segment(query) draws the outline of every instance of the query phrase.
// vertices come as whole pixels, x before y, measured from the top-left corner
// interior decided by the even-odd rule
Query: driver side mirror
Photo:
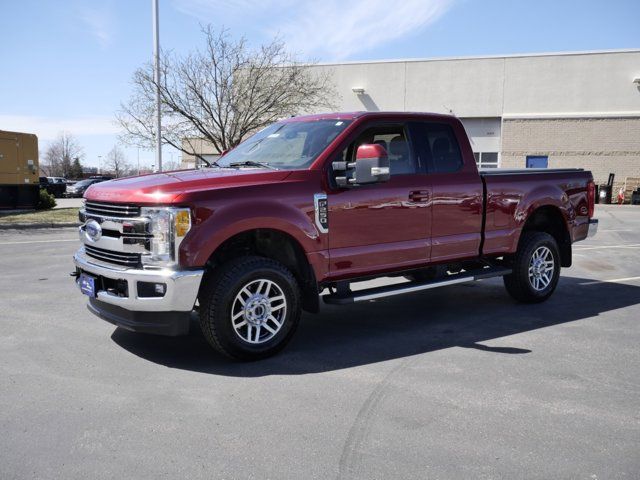
[[[336,176],[336,181],[339,186],[344,187],[356,185],[364,185],[385,182],[390,179],[390,167],[388,155],[384,147],[378,144],[363,144],[358,147],[355,162],[333,162],[333,168],[334,172],[339,173],[344,172],[344,175]]]

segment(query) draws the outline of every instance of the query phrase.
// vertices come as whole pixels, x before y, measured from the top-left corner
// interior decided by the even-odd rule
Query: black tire
[[[219,352],[235,360],[249,361],[262,359],[274,355],[285,347],[295,332],[301,316],[301,296],[299,287],[293,274],[284,266],[275,260],[254,256],[247,256],[234,259],[216,269],[204,278],[199,297],[200,308],[199,312],[201,328],[206,339]],[[267,320],[258,327],[247,320],[247,316],[256,313],[240,314],[237,309],[244,310],[246,304],[240,305],[237,298],[246,287],[253,288],[254,282],[259,284],[264,280],[274,299],[284,295],[284,309],[278,303],[273,309],[280,307],[280,324]],[[242,297],[246,303],[255,302],[262,315],[265,307],[259,305],[258,293],[248,299]],[[251,343],[246,337],[252,339],[257,332],[266,339],[257,343]],[[231,316],[241,314],[235,328]],[[278,314],[271,314],[271,305],[268,301],[270,317]],[[236,327],[244,321],[244,327]],[[270,330],[276,330],[275,334]]]
[[[524,232],[520,240],[518,249],[512,263],[512,274],[503,277],[505,287],[508,293],[516,300],[523,303],[536,303],[543,302],[551,296],[555,289],[559,280],[561,264],[559,251],[557,243],[551,235],[543,232]],[[541,275],[549,273],[548,277],[540,278],[530,278],[529,271],[534,253],[538,252],[546,254],[547,249],[553,260],[553,272],[546,272]],[[546,278],[548,278],[548,284],[544,285]],[[531,274],[536,277],[535,271]],[[550,258],[547,253],[546,258]]]

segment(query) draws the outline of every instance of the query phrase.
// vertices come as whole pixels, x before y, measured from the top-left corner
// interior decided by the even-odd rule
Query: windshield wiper
[[[277,168],[265,162],[262,162],[250,160],[244,160],[246,161],[237,162],[233,162],[228,165],[231,167],[238,167],[247,166],[262,167],[270,169],[277,169]]]

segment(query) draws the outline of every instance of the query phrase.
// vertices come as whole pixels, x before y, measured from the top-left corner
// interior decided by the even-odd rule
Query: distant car
[[[67,187],[66,184],[65,179],[60,177],[39,177],[40,188],[46,190],[50,194],[57,198],[59,198],[65,195]]]
[[[90,179],[81,180],[67,187],[66,193],[66,197],[82,197],[89,186],[95,183],[98,183],[109,180],[109,178],[88,178]]]

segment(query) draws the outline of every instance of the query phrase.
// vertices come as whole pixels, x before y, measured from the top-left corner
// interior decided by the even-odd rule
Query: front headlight
[[[150,254],[143,254],[141,258],[143,264],[148,265],[168,267],[178,264],[178,256],[179,246],[191,227],[191,214],[189,208],[157,207],[143,207],[141,210],[141,216],[149,218],[150,222],[149,228],[149,232],[152,236],[149,242]]]

